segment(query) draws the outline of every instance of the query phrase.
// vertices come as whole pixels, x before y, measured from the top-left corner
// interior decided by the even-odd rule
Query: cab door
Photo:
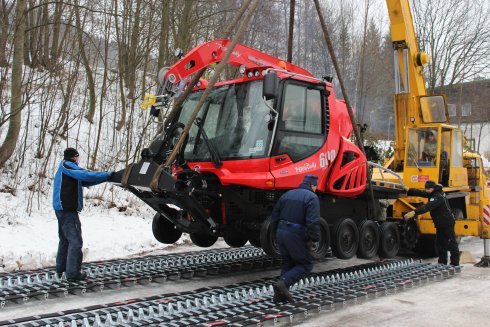
[[[328,164],[325,150],[326,136],[328,132],[326,121],[326,103],[324,93],[320,85],[313,85],[299,81],[289,80],[284,83],[282,95],[280,99],[280,107],[278,126],[273,146],[270,167],[271,172],[275,179],[275,187],[280,189],[297,187],[301,182],[305,174],[314,174],[320,177],[324,174]]]

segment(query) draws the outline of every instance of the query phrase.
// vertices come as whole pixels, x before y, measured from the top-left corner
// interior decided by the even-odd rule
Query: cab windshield
[[[435,166],[436,164],[438,146],[437,129],[433,128],[421,128],[417,129],[410,129],[408,133],[408,144],[407,161],[407,165],[412,166]]]
[[[210,144],[216,151],[220,159],[240,159],[259,158],[267,156],[272,132],[268,127],[270,118],[270,111],[262,97],[262,81],[254,81],[249,83],[226,85],[216,88],[207,98],[198,115],[201,120],[201,124]],[[211,154],[209,148],[206,144],[202,130],[194,123],[190,130],[187,144],[184,150],[184,159],[188,161],[211,161]],[[179,118],[179,122],[186,124],[200,98],[204,91],[198,91],[191,94],[185,102]]]

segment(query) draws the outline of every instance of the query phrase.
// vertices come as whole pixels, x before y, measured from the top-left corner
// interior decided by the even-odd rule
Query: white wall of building
[[[460,126],[461,130],[463,130],[467,139],[475,139],[475,148],[482,156],[486,156],[486,159],[490,160],[490,123],[462,123]]]

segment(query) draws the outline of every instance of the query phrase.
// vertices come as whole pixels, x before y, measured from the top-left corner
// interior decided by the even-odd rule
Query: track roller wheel
[[[358,246],[359,240],[359,232],[357,227],[355,223],[352,219],[348,218],[337,221],[333,228],[332,249],[333,254],[337,257],[341,259],[350,259],[356,254]]]
[[[402,226],[401,234],[402,238],[403,246],[408,249],[414,249],[416,246],[418,241],[419,235],[419,233],[416,221],[413,219],[409,219],[409,220],[405,222]]]
[[[177,229],[175,225],[159,213],[156,213],[153,219],[152,226],[153,236],[160,242],[166,244],[170,244],[174,243],[180,239],[182,232]]]
[[[202,234],[190,233],[190,238],[194,244],[200,247],[209,247],[213,245],[214,245],[218,238],[217,236]]]
[[[379,227],[377,223],[371,220],[365,220],[360,223],[359,228],[359,244],[357,254],[359,258],[369,259],[373,257],[377,254],[379,248],[380,234]]]
[[[391,258],[396,256],[400,248],[401,240],[399,232],[397,227],[395,223],[391,222],[385,222],[381,224],[380,229],[381,235],[380,240],[379,253],[380,257],[385,258]]]
[[[271,256],[276,257],[280,256],[279,248],[277,243],[275,234],[277,222],[273,224],[271,221],[271,215],[263,222],[261,229],[260,236],[260,242],[261,246],[265,253]]]
[[[232,234],[228,235],[225,235],[223,238],[226,244],[230,246],[231,247],[241,247],[245,245],[247,243],[248,239],[245,237],[238,234]]]
[[[311,251],[310,250],[310,255],[315,259],[320,259],[324,258],[327,254],[330,246],[330,233],[328,225],[325,220],[322,218],[320,220],[320,241],[318,242],[316,247]]]

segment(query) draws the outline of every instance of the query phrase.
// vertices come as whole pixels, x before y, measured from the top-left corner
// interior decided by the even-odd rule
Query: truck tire
[[[278,245],[276,239],[275,234],[276,228],[275,224],[271,224],[271,217],[269,216],[264,222],[261,229],[260,238],[260,243],[263,250],[269,255],[275,257],[280,257],[280,253]],[[310,253],[313,259],[322,259],[328,254],[330,245],[330,234],[329,230],[328,225],[325,220],[321,217],[320,224],[320,240],[316,248],[312,251]]]
[[[312,258],[316,260],[325,258],[329,251],[330,245],[330,234],[329,227],[325,219],[321,218],[320,221],[320,240],[314,250],[310,251],[310,256],[311,254]]]
[[[359,228],[359,244],[357,254],[359,258],[369,259],[373,257],[378,253],[380,238],[380,232],[379,227],[377,223],[371,220],[365,220],[360,223]]]
[[[196,245],[200,247],[209,247],[215,244],[217,240],[217,236],[202,234],[191,233],[190,236],[191,241]]]
[[[159,213],[156,213],[153,219],[152,226],[152,231],[155,238],[160,242],[166,244],[172,244],[179,240],[182,234],[182,232],[178,230],[174,224],[173,224]]]
[[[401,241],[400,235],[397,227],[395,223],[391,222],[383,222],[380,227],[380,237],[379,256],[382,258],[390,258],[395,257],[400,249]]]
[[[355,223],[352,219],[348,218],[346,219],[342,219],[336,222],[333,228],[332,239],[331,245],[333,254],[337,257],[341,259],[349,259],[353,257],[356,253],[358,248],[359,240],[359,232],[357,227]]]
[[[231,247],[235,247],[237,248],[242,247],[246,244],[248,240],[247,238],[237,234],[231,234],[229,235],[225,235],[223,238],[226,244],[230,246]]]
[[[263,223],[261,228],[260,235],[260,243],[262,248],[267,255],[274,257],[280,257],[279,247],[278,246],[275,235],[276,227],[276,223],[273,224],[271,221],[272,217],[270,215]]]

